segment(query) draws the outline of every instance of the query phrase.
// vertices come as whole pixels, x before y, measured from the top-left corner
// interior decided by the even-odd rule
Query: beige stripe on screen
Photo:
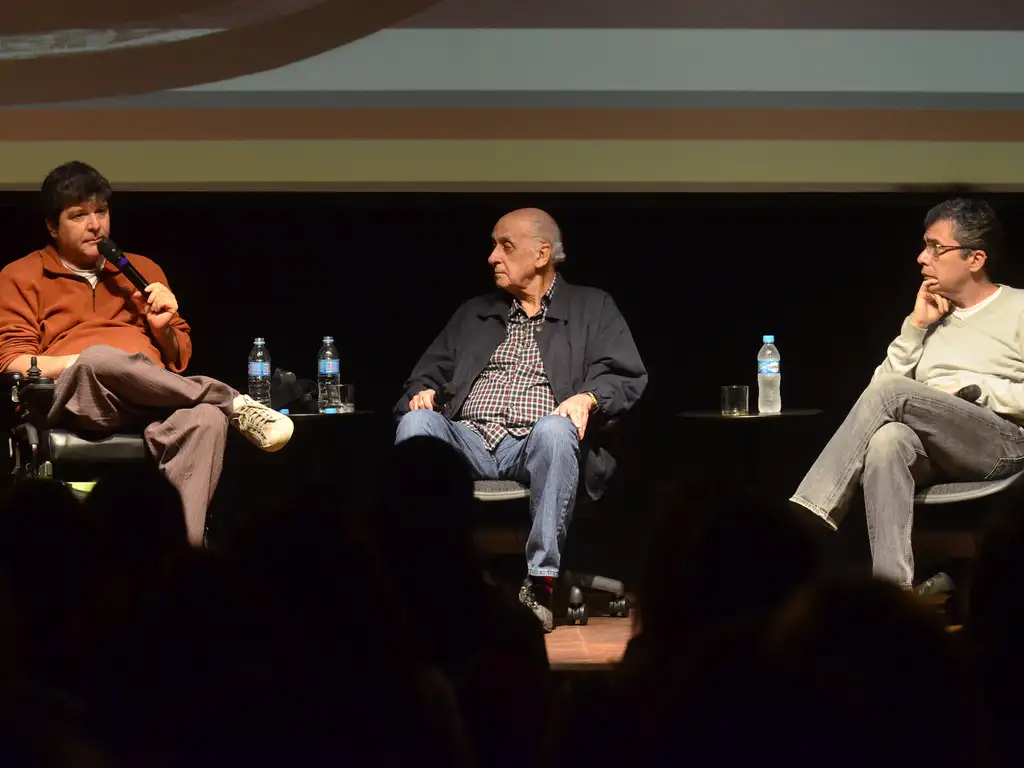
[[[35,189],[49,168],[74,157],[95,164],[120,188],[355,189],[379,187],[431,189],[461,184],[484,189],[545,186],[651,188],[667,185],[734,187],[763,185],[799,188],[966,184],[993,187],[1024,187],[1024,142],[756,141],[392,141],[0,142],[0,186],[10,189]]]

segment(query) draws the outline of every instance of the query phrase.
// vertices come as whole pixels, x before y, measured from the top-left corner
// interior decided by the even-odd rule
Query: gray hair
[[[1004,230],[995,212],[987,202],[979,199],[955,198],[938,204],[927,212],[924,223],[926,230],[939,220],[949,220],[953,226],[953,234],[959,245],[974,250],[983,250],[987,257],[985,268],[986,274],[990,274],[1002,254],[1004,245]],[[965,252],[960,258],[968,257]]]
[[[561,235],[560,229],[554,219],[547,213],[538,209],[532,209],[535,236],[539,241],[548,243],[551,247],[551,264],[558,265],[565,261],[566,255]]]

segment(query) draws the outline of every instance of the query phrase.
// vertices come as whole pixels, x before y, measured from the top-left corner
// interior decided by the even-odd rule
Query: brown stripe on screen
[[[235,140],[542,140],[759,140],[922,141],[1024,141],[1024,111],[864,110],[755,110],[492,109],[55,109],[6,111],[0,121],[0,141],[101,141],[124,140],[168,141]]]

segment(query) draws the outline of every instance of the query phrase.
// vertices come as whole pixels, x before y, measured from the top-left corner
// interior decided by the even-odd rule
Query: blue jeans
[[[800,484],[791,500],[815,513],[828,528],[836,529],[846,512],[848,503],[857,485],[862,486],[874,575],[909,589],[914,582],[914,562],[911,538],[914,515],[914,491],[941,478],[957,481],[997,480],[1024,468],[1024,428],[984,408],[900,375],[883,375],[869,385]]]
[[[479,435],[465,425],[450,420],[435,411],[417,410],[405,414],[398,427],[396,443],[419,435],[433,437],[452,445],[468,459],[478,479],[510,479],[528,485],[531,491],[530,506],[532,525],[526,546],[527,571],[530,575],[556,577],[559,572],[561,554],[574,506],[578,483],[580,446],[576,428],[567,417],[551,415],[541,418],[526,437],[506,436],[493,452],[488,451]]]

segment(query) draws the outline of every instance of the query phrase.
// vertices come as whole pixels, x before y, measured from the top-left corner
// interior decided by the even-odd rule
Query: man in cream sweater
[[[989,276],[1002,247],[1002,228],[987,202],[956,199],[935,206],[925,217],[924,247],[918,258],[923,278],[913,309],[868,386],[800,484],[791,501],[813,512],[827,526],[836,530],[858,483],[863,489],[874,574],[908,589],[913,586],[914,564],[911,543],[914,488],[944,479],[961,481],[1004,478],[1024,466],[1024,291],[993,283]],[[955,394],[973,384],[981,390],[974,403]]]

